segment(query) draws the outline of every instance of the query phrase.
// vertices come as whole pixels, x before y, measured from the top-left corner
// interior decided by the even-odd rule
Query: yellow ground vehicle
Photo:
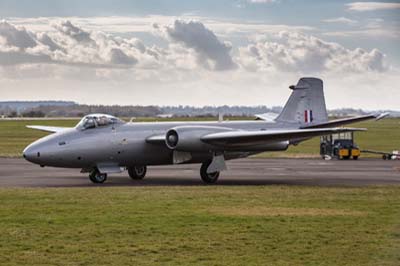
[[[354,132],[347,132],[346,133],[342,133],[329,135],[321,137],[320,146],[320,153],[323,158],[327,158],[327,157],[347,160],[351,158],[357,160],[361,154],[359,147],[354,143]]]

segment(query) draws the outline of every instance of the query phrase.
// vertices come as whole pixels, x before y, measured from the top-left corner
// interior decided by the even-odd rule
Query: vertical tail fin
[[[323,88],[323,83],[321,79],[313,78],[301,78],[298,82],[296,86],[289,86],[293,91],[279,116],[275,119],[277,122],[292,123],[297,123],[301,125],[305,125],[316,124],[328,121],[328,117],[325,102]]]

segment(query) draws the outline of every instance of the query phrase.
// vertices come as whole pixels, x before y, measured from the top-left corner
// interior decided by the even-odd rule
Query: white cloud
[[[38,32],[47,32],[55,30],[51,25],[60,21],[69,21],[75,25],[85,25],[85,30],[90,31],[100,31],[109,33],[114,35],[125,36],[130,36],[133,34],[150,34],[154,29],[154,24],[161,25],[167,25],[178,18],[172,16],[152,15],[154,16],[136,17],[123,17],[119,16],[107,17],[94,17],[84,18],[80,17],[42,18],[9,18],[8,21],[14,25],[22,26],[31,31]],[[201,21],[206,27],[214,32],[218,37],[235,34],[243,34],[250,35],[255,33],[274,32],[278,32],[283,30],[292,31],[300,31],[304,32],[317,30],[314,27],[301,25],[269,24],[259,22],[249,21],[221,20],[190,15],[179,16],[179,20],[188,21]]]
[[[336,31],[332,31],[323,33],[323,35],[328,36],[344,37],[359,38],[359,37],[375,39],[378,37],[388,39],[400,39],[400,30],[398,26],[392,23],[385,23],[384,19],[378,18],[371,18],[363,21],[362,26],[351,30]]]
[[[230,43],[219,40],[213,31],[205,27],[202,23],[193,21],[188,22],[177,20],[171,25],[162,26],[165,34],[167,47],[154,46],[148,47],[139,39],[135,38],[114,36],[100,31],[88,30],[78,26],[70,21],[52,21],[48,21],[52,26],[48,31],[29,31],[22,27],[18,27],[4,21],[0,25],[0,65],[38,64],[43,63],[59,64],[101,68],[131,67],[146,69],[157,69],[161,67],[183,69],[204,68],[210,70],[223,70],[234,69],[237,65],[232,61]],[[161,31],[161,27],[155,30]]]
[[[386,10],[395,9],[399,9],[400,7],[400,3],[377,2],[376,2],[355,2],[347,4],[346,5],[348,10],[353,11],[363,12],[367,11]]]
[[[339,18],[334,18],[322,20],[323,22],[332,23],[337,23],[352,24],[356,24],[358,21],[343,17],[337,17]]]
[[[335,31],[323,33],[324,36],[348,37],[352,38],[356,37],[375,38],[379,37],[384,38],[396,38],[396,39],[400,38],[400,31],[395,29],[375,28],[367,28],[363,29],[347,31]]]
[[[26,64],[39,63],[66,64],[99,67],[128,67],[137,64],[139,61],[144,64],[150,60],[156,61],[156,52],[151,49],[146,49],[140,40],[132,38],[128,39],[124,39],[111,36],[101,32],[97,32],[87,31],[73,24],[69,21],[62,21],[53,24],[53,30],[48,32],[36,32],[28,31],[24,28],[19,28],[9,23],[5,22],[0,23],[0,37],[3,41],[0,44],[0,65]]]
[[[359,73],[369,71],[374,71],[381,72],[386,71],[388,67],[385,61],[385,55],[376,48],[368,52],[360,48],[352,50],[346,48],[336,43],[326,42],[316,37],[302,34],[282,31],[278,34],[270,36],[263,36],[256,42],[245,47],[240,48],[240,55],[239,59],[243,67],[251,71],[283,71],[287,72],[310,73],[340,72],[345,73]]]
[[[375,18],[373,19],[368,19],[366,24],[365,27],[365,28],[370,29],[384,29],[385,27],[383,26],[384,20],[380,18]]]
[[[51,18],[23,19],[11,18],[12,22],[2,25],[0,32],[0,94],[3,99],[64,99],[97,104],[174,104],[211,105],[232,104],[255,105],[259,104],[276,105],[283,104],[290,92],[286,87],[305,74],[323,78],[326,86],[327,102],[330,107],[350,106],[374,109],[384,104],[389,108],[399,108],[396,99],[400,98],[400,92],[392,85],[399,82],[398,71],[387,65],[384,54],[378,50],[349,49],[336,43],[327,42],[312,35],[316,32],[313,28],[298,26],[274,25],[205,19],[195,23],[192,19],[178,20],[172,17],[151,18],[72,18],[68,21]],[[341,95],[351,95],[351,100],[345,101]],[[232,48],[228,41],[239,37],[241,41],[233,40]],[[378,103],[375,98],[379,96],[384,99]],[[232,71],[214,71],[230,68]]]
[[[154,30],[162,32],[166,43],[166,47],[154,46],[148,47],[139,39],[114,36],[99,31],[87,30],[68,21],[47,21],[52,24],[52,29],[46,32],[38,31],[29,31],[22,27],[18,27],[6,22],[0,23],[0,65],[31,64],[47,63],[102,68],[117,68],[121,67],[145,69],[175,68],[182,70],[192,70],[198,68],[203,68],[209,70],[230,70],[234,69],[239,65],[247,70],[255,70],[303,72],[318,71],[316,72],[333,71],[359,72],[366,71],[385,71],[388,67],[385,61],[385,55],[377,49],[366,51],[359,48],[352,50],[346,48],[336,43],[326,42],[309,34],[293,31],[277,31],[278,27],[269,32],[266,27],[256,35],[253,42],[247,45],[239,47],[233,52],[230,43],[222,40],[210,29],[200,22],[192,21],[175,20],[173,24],[153,25]]]
[[[301,72],[348,71],[352,72],[373,71],[385,71],[388,67],[383,53],[376,49],[368,51],[359,48],[352,50],[347,49],[339,44],[326,42],[311,35],[292,31],[279,31],[275,28],[270,32],[266,29],[255,37],[254,42],[238,48],[239,53],[234,53],[230,43],[220,40],[215,33],[200,22],[192,21],[175,20],[173,24],[165,25],[153,25],[153,29],[163,33],[167,46],[163,48],[154,45],[150,47],[145,46],[141,40],[136,38],[126,38],[114,36],[98,31],[90,31],[76,25],[69,21],[49,22],[53,25],[51,31],[43,32],[36,32],[4,22],[0,23],[0,65],[36,64],[43,63],[72,65],[99,68],[117,68],[121,67],[145,69],[175,68],[182,70],[192,70],[198,68],[203,68],[209,70],[231,70],[237,68],[238,64],[246,70],[255,70]]]
[[[165,28],[167,36],[173,41],[181,44],[188,48],[193,49],[197,55],[197,61],[202,65],[209,69],[222,70],[234,69],[236,66],[231,57],[230,53],[231,49],[231,45],[225,42],[221,42],[215,34],[204,26],[201,22],[191,21],[188,22],[176,20],[174,24]]]
[[[270,3],[277,2],[277,0],[248,0],[249,3],[257,4],[261,4]]]
[[[94,40],[91,38],[90,33],[74,25],[69,21],[67,20],[57,24],[54,24],[54,28],[58,30],[58,32],[67,36],[73,39],[77,42],[79,43],[83,42],[90,43],[94,44]]]
[[[17,28],[10,24],[5,21],[1,21],[0,24],[0,36],[1,36],[3,40],[3,44],[21,49],[23,49],[33,47],[37,45],[35,41],[32,37],[26,30],[25,28]]]

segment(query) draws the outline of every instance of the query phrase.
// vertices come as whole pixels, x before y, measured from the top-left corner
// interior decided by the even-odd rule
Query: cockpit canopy
[[[89,114],[81,119],[81,121],[77,124],[76,128],[82,130],[99,127],[105,127],[110,125],[121,124],[125,123],[125,122],[118,118],[110,115],[104,114]]]

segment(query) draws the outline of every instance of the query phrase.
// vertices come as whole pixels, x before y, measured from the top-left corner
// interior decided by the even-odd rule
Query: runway
[[[368,159],[361,159],[357,161],[326,161],[315,159],[249,159],[227,161],[228,171],[222,172],[217,185],[298,185],[321,186],[355,186],[378,185],[400,185],[400,161],[388,161]],[[47,167],[43,168],[20,159],[0,158],[0,187],[77,187],[100,186],[159,186],[176,185],[180,186],[203,185],[199,175],[199,165],[149,166],[145,180],[138,181],[131,180],[126,173],[108,175],[108,180],[103,184],[97,185],[90,182],[86,174],[81,174],[78,169],[67,169]]]

